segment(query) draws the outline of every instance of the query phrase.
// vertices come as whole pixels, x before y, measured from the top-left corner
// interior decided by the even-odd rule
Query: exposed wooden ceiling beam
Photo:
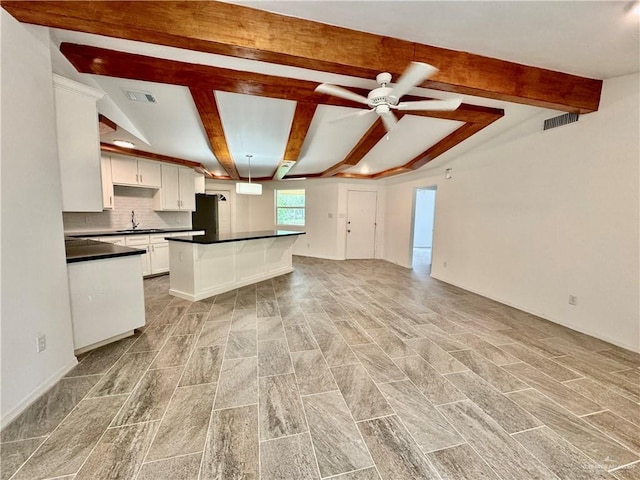
[[[102,135],[107,134],[113,132],[117,130],[117,124],[105,116],[101,114],[98,115],[99,130],[99,134]]]
[[[379,116],[374,123],[362,137],[345,158],[322,172],[321,177],[333,176],[344,170],[357,165],[372,148],[385,136],[387,132]],[[395,114],[398,120],[402,118],[403,114],[399,112]]]
[[[77,44],[62,43],[60,50],[79,72],[128,79],[187,86],[194,89],[211,90],[262,96],[299,102],[358,108],[363,108],[363,105],[333,96],[315,93],[318,82],[308,81],[189,63],[163,59]],[[410,112],[417,115],[468,122],[481,122],[504,115],[502,110],[493,108],[462,104],[457,110],[449,112]],[[425,100],[424,97],[405,95],[402,101]],[[365,89],[349,88],[354,92],[366,97],[369,92]]]
[[[224,132],[221,119],[213,91],[195,88],[189,88],[199,114],[213,153],[230,178],[236,180],[240,178],[234,161],[229,151]]]
[[[411,61],[423,61],[435,66],[441,70],[422,86],[453,92],[573,112],[588,113],[597,110],[602,86],[601,81],[463,52],[436,47],[275,14],[237,5],[218,2],[162,1],[131,2],[125,1],[29,1],[4,1],[1,6],[20,21],[59,28],[262,61],[366,78],[374,78],[377,73],[387,71],[397,77]]]
[[[297,102],[288,140],[282,162],[278,165],[271,180],[281,180],[295,164],[299,158],[302,147],[314,115],[317,108],[317,104],[305,102]]]

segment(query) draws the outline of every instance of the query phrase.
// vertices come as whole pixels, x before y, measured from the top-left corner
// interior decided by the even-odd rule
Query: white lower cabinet
[[[151,262],[149,250],[149,235],[132,235],[125,237],[125,245],[129,247],[141,249],[145,249],[147,253],[140,255],[141,261],[142,271],[142,275],[146,276],[151,274]]]
[[[173,236],[194,235],[204,235],[205,231],[187,231],[183,232],[168,232],[155,234],[145,235],[107,236],[90,239],[140,249],[145,249],[146,253],[140,256],[141,267],[143,276],[158,274],[169,272],[170,268],[169,263],[169,243],[165,238]]]
[[[150,245],[151,273],[154,274],[169,272],[169,250],[168,241],[164,239],[168,236],[165,232],[164,234],[154,235],[150,235]]]

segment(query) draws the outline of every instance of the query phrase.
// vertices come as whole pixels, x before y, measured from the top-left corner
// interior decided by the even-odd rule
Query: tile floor
[[[193,304],[168,295],[168,276],[145,281],[147,326],[135,336],[83,355],[78,366],[1,433],[1,479],[222,479],[490,479],[639,479],[640,471],[640,355],[628,351],[432,279],[425,272],[407,270],[382,261],[331,261],[296,257],[294,273]]]

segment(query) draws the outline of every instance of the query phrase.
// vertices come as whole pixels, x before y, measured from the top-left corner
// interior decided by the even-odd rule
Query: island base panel
[[[282,237],[246,240],[205,245],[179,242],[170,242],[170,294],[192,301],[196,301],[292,272],[292,247],[297,237]]]

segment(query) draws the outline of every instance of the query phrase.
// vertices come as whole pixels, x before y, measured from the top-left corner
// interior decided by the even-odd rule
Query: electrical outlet
[[[569,295],[569,298],[568,303],[571,305],[576,306],[577,304],[577,300],[578,300],[577,296],[573,295]]]
[[[46,335],[44,334],[38,334],[36,337],[36,351],[39,353],[45,350],[46,350]]]

